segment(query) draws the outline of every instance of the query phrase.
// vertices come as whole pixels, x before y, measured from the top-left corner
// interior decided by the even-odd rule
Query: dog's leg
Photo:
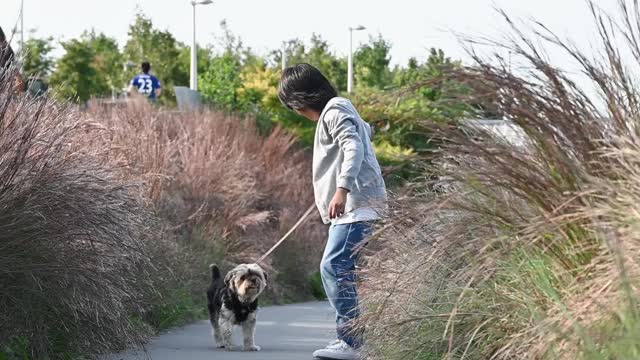
[[[221,331],[219,324],[219,314],[214,315],[216,316],[211,316],[210,321],[211,321],[212,329],[212,334],[213,336],[214,342],[218,348],[223,348],[224,346],[222,342]]]
[[[242,327],[244,342],[244,351],[260,351],[261,348],[255,344],[255,336],[256,318],[256,314],[252,312],[244,323],[243,321]]]
[[[233,324],[225,319],[225,320],[221,321],[220,325],[221,337],[221,343],[222,347],[229,351],[233,350],[232,336]]]
[[[231,351],[233,350],[232,336],[233,328],[233,320],[232,320],[234,316],[232,312],[227,309],[223,308],[218,322],[219,324],[220,336],[221,340],[220,347],[224,347],[226,350]]]

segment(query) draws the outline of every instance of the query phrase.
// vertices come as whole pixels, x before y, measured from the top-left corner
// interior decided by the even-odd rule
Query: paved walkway
[[[333,319],[334,315],[328,303],[322,302],[314,302],[294,305],[267,307],[259,310],[256,334],[256,344],[262,347],[262,351],[256,353],[238,351],[230,352],[215,348],[211,334],[211,327],[208,320],[204,320],[185,327],[171,330],[151,340],[147,347],[147,353],[139,350],[106,356],[101,360],[124,360],[139,359],[172,360],[291,360],[312,359],[312,352],[316,349],[322,347],[335,338],[335,324]],[[236,346],[242,344],[240,330],[237,326],[234,336]]]

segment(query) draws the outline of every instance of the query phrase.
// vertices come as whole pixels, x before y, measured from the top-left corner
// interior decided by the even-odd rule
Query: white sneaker
[[[357,360],[360,358],[359,353],[356,349],[353,348],[345,342],[341,340],[335,340],[326,347],[326,348],[318,350],[313,353],[314,358],[326,360]]]

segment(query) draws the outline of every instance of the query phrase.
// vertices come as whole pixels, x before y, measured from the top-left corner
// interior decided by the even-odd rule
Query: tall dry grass
[[[638,303],[638,262],[639,146],[638,117],[640,100],[634,80],[640,63],[639,29],[640,11],[637,1],[620,1],[621,16],[613,19],[590,4],[602,45],[602,53],[588,56],[541,25],[528,36],[505,15],[515,34],[509,42],[493,43],[517,54],[527,71],[514,71],[502,58],[487,59],[474,54],[475,65],[449,75],[469,87],[474,97],[464,100],[496,109],[526,133],[526,146],[497,137],[490,131],[463,131],[464,125],[429,127],[444,144],[425,168],[448,183],[449,192],[438,194],[422,190],[398,201],[397,214],[376,238],[382,250],[367,257],[367,266],[362,275],[363,318],[360,325],[366,329],[368,356],[373,359],[521,359],[631,359],[640,357],[640,322]],[[598,91],[598,96],[589,95],[568,75],[548,62],[543,46],[558,46],[576,61]],[[418,183],[417,189],[429,188]]]
[[[210,281],[209,264],[214,261],[224,266],[253,261],[284,234],[314,199],[308,184],[310,168],[306,154],[296,148],[293,137],[278,129],[266,137],[260,135],[251,119],[242,119],[215,112],[189,113],[172,112],[139,102],[116,108],[95,107],[85,111],[42,98],[32,99],[16,94],[7,82],[0,81],[0,357],[37,358],[70,358],[78,355],[93,356],[102,352],[142,344],[150,333],[205,314],[204,294]],[[272,274],[268,297],[274,302],[311,297],[309,276],[316,271],[324,230],[318,218],[307,222],[265,265]]]
[[[128,178],[142,179],[146,185],[145,197],[149,199],[155,212],[163,221],[166,231],[174,237],[181,248],[189,251],[197,260],[186,262],[184,278],[192,280],[197,279],[192,288],[199,294],[209,281],[207,267],[211,261],[222,262],[229,267],[237,263],[254,261],[272,245],[292,226],[313,200],[312,189],[308,186],[310,174],[310,161],[307,154],[297,148],[294,137],[277,128],[267,137],[260,135],[253,120],[213,112],[185,113],[159,111],[145,102],[131,103],[126,109],[92,109],[88,114],[88,121],[98,124],[105,129],[101,141],[89,146],[111,149],[108,161],[117,164]],[[264,265],[271,271],[275,280],[269,290],[273,301],[282,301],[283,297],[304,299],[309,292],[308,276],[316,270],[325,230],[317,218],[303,225],[287,243],[287,249],[278,252]],[[286,254],[292,249],[296,250],[294,258]]]
[[[20,356],[32,358],[46,358],[52,349],[59,351],[100,352],[110,348],[131,346],[145,340],[146,332],[131,319],[130,314],[143,311],[142,300],[153,292],[153,266],[147,254],[148,236],[152,236],[154,219],[145,208],[136,183],[120,179],[117,169],[105,166],[93,151],[73,147],[73,139],[77,136],[93,137],[94,133],[90,125],[78,120],[80,115],[63,105],[42,99],[32,100],[13,94],[13,85],[0,74],[0,346],[18,340],[26,343]]]

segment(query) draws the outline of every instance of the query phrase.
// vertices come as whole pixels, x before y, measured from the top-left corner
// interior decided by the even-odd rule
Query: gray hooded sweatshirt
[[[339,97],[330,100],[322,112],[316,128],[313,155],[313,181],[316,204],[324,223],[330,223],[328,212],[328,207],[338,187],[345,188],[348,192],[345,213],[349,213],[355,210],[365,208],[383,209],[387,199],[384,181],[370,140],[372,135],[370,126],[360,116],[349,100]]]

